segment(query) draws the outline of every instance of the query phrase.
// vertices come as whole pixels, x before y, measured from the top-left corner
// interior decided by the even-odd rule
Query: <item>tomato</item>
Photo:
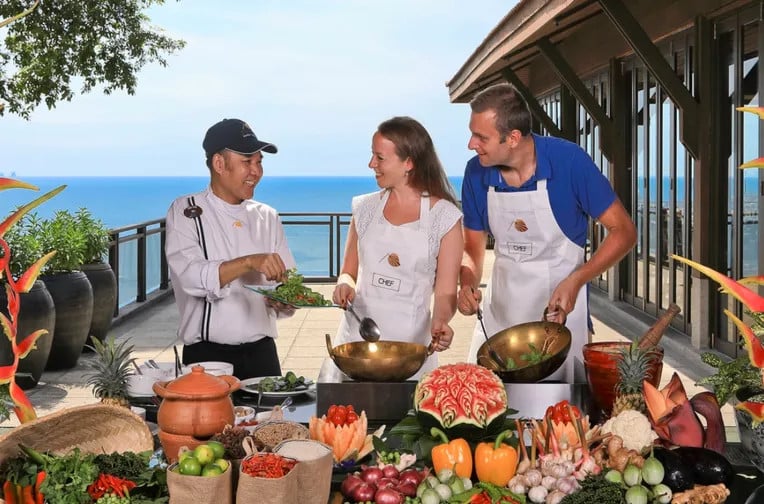
[[[347,412],[355,412],[354,407],[353,405],[348,405],[346,406]]]
[[[347,414],[347,410],[345,406],[341,405],[338,405],[337,407],[336,414],[344,419],[345,418]]]
[[[358,420],[358,415],[353,411],[349,411],[347,414],[346,419],[346,423],[348,424],[352,424]]]
[[[571,423],[570,409],[571,408],[576,418],[581,418],[581,413],[579,408],[571,405],[569,410],[569,401],[564,400],[548,407],[545,413],[545,417],[549,417],[556,423]]]
[[[330,422],[336,426],[341,426],[345,424],[345,418],[340,416],[335,413],[336,414],[328,418]]]
[[[335,405],[331,405],[328,409],[326,415],[327,418],[333,417],[337,410],[337,406]]]

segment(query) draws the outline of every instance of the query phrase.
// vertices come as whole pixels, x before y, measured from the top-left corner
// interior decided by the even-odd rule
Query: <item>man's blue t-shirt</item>
[[[494,186],[497,192],[510,192],[536,190],[536,181],[547,178],[547,189],[553,214],[561,229],[569,239],[583,248],[586,242],[589,217],[597,218],[616,200],[616,196],[607,178],[601,173],[588,154],[579,145],[563,139],[532,134],[536,151],[536,173],[518,189],[507,185],[497,167],[483,167],[476,156],[468,161],[462,185],[462,205],[465,228],[490,232],[487,208],[487,195],[489,186]]]

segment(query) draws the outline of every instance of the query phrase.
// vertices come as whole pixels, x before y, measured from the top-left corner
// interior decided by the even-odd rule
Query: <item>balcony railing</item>
[[[170,290],[169,271],[164,251],[166,239],[166,220],[162,218],[110,230],[111,238],[109,254],[109,262],[118,280],[116,318],[133,309]],[[280,214],[292,252],[298,265],[298,269],[305,277],[306,282],[334,282],[339,274],[346,236],[351,217],[351,213],[302,213],[291,212]]]

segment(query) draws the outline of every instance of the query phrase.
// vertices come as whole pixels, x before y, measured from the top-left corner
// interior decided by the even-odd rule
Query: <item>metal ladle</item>
[[[365,341],[371,342],[375,342],[380,339],[381,333],[379,328],[374,320],[368,317],[360,318],[354,311],[350,302],[347,302],[346,308],[356,319],[359,323],[359,333]]]

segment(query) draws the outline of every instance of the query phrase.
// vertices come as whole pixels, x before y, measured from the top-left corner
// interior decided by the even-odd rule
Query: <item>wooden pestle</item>
[[[656,321],[638,340],[638,348],[643,349],[643,350],[656,347],[673,318],[681,311],[681,308],[672,302],[668,308]]]

